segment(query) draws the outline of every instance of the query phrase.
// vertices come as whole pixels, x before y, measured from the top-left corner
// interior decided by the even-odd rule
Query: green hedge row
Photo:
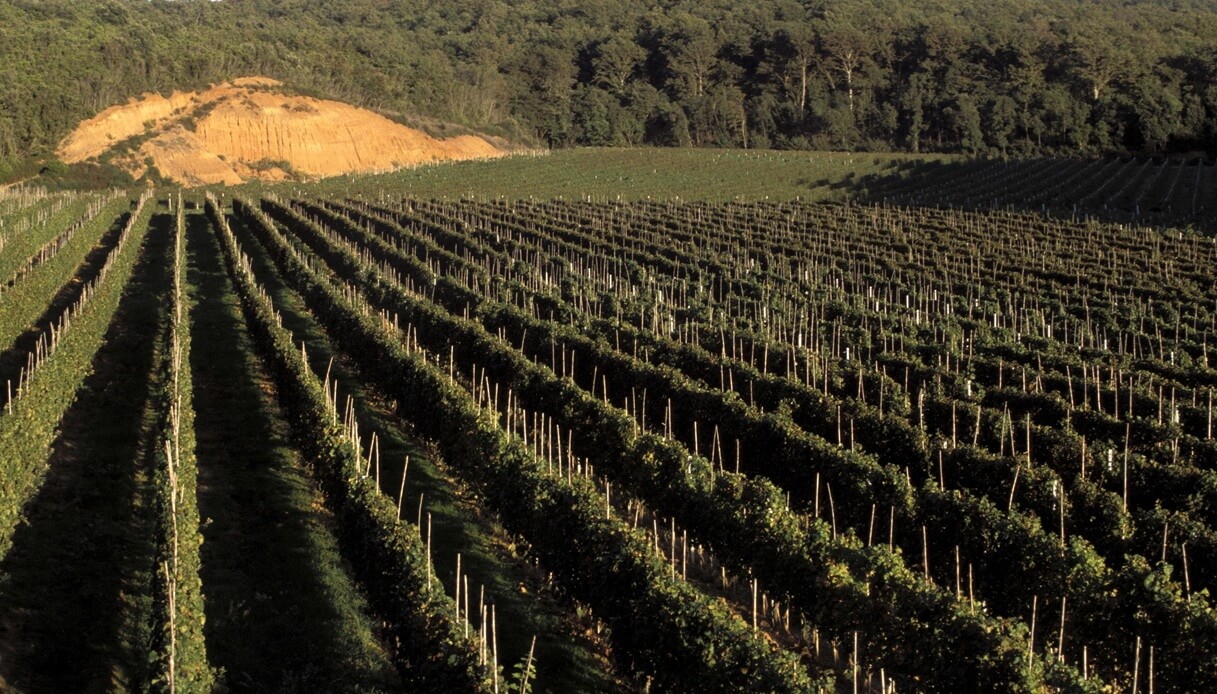
[[[157,435],[152,453],[158,529],[152,646],[154,665],[148,681],[151,691],[210,692],[215,682],[207,657],[204,630],[205,617],[203,587],[199,572],[202,537],[197,500],[197,463],[195,448],[193,394],[190,361],[190,334],[189,303],[183,284],[186,260],[184,246],[184,216],[179,196],[175,224],[172,285],[152,378],[157,388],[153,398],[158,412]]]

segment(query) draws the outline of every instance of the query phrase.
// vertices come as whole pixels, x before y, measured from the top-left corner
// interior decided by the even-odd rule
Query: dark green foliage
[[[244,75],[263,74],[286,81],[291,87],[421,120],[436,118],[534,144],[633,144],[966,152],[1011,155],[1212,149],[1217,138],[1217,57],[1210,38],[1217,33],[1217,12],[1200,2],[1077,3],[1073,2],[1002,3],[978,14],[959,1],[929,7],[891,0],[858,0],[832,4],[677,2],[658,7],[639,1],[569,5],[550,0],[498,0],[472,8],[364,0],[325,5],[303,1],[110,0],[100,3],[21,0],[0,7],[0,158],[46,155],[78,121],[141,92],[193,88]],[[86,183],[96,172],[81,172],[54,175]]]

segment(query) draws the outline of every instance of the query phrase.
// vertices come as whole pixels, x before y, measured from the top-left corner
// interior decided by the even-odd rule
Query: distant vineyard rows
[[[1214,231],[1217,227],[1217,164],[1202,158],[1111,157],[1100,159],[979,160],[960,163],[924,165],[898,175],[881,178],[876,176],[867,182],[865,196],[871,201],[975,209],[1009,209],[1047,213],[1077,219],[1092,216],[1110,221],[1183,225]]]

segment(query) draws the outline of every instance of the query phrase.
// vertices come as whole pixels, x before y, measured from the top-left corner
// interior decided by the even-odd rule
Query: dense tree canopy
[[[464,3],[411,0],[351,0],[321,3],[310,0],[96,0],[7,0],[0,5],[0,158],[45,153],[79,120],[140,92],[191,88],[242,75],[260,74],[282,79],[295,88],[413,118],[436,118],[552,146],[634,144],[967,152],[1010,155],[1217,150],[1217,4],[1198,0],[1007,0],[979,5],[958,0],[756,0],[749,2],[670,0],[472,0]]]

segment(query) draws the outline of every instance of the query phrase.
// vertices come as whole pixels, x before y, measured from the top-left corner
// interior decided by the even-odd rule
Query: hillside
[[[382,172],[427,162],[494,157],[505,152],[486,139],[472,134],[440,140],[375,113],[343,103],[286,93],[278,81],[252,76],[223,83],[201,91],[175,92],[167,97],[153,93],[107,109],[80,124],[57,148],[57,155],[68,164],[90,161],[110,162],[137,179],[148,175],[152,166],[160,176],[185,185],[234,184],[255,180],[314,179],[342,174]]]

